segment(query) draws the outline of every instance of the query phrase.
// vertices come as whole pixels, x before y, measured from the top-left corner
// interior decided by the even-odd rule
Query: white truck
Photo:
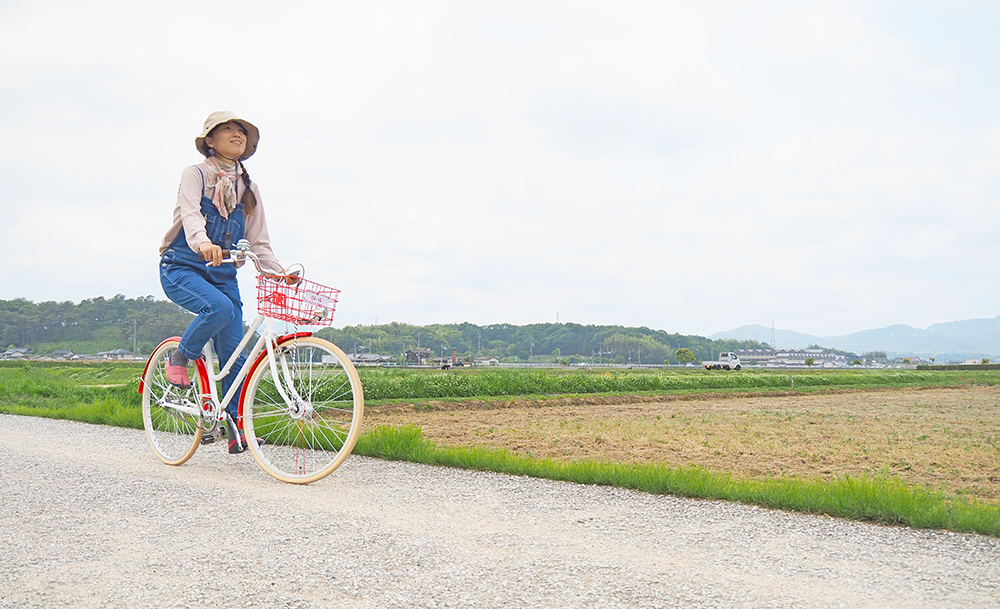
[[[722,369],[729,370],[741,370],[741,362],[736,353],[730,352],[721,352],[717,361],[703,361],[702,364],[705,368],[710,370],[713,369],[718,370]]]

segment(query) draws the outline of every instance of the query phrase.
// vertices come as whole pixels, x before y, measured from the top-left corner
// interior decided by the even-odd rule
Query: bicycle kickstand
[[[230,441],[236,440],[235,450],[231,450],[231,452],[242,452],[246,450],[246,446],[240,441],[240,432],[237,427],[236,423],[228,412],[226,412],[226,423],[227,435]]]

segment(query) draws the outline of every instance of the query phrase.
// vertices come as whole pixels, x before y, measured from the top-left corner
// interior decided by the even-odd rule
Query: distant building
[[[419,348],[417,349],[411,349],[405,352],[405,361],[409,363],[420,364],[426,364],[430,356],[430,350]]]
[[[26,359],[34,355],[33,351],[28,348],[12,348],[0,353],[0,359],[11,360]]]
[[[806,365],[811,358],[813,365],[830,367],[848,365],[848,356],[829,352],[823,349],[776,350],[770,349],[741,349],[734,351],[741,361],[749,365]]]
[[[107,360],[129,360],[134,359],[133,353],[124,349],[120,348],[112,351],[99,352],[97,357]]]
[[[763,365],[771,362],[775,356],[775,351],[771,349],[740,349],[735,352],[742,362],[748,364],[752,364]]]
[[[361,353],[357,354],[350,354],[348,357],[352,363],[359,365],[378,365],[386,362],[390,362],[394,359],[392,357],[378,354],[366,353]]]

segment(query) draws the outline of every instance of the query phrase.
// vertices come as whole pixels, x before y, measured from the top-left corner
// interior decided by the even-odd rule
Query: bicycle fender
[[[266,362],[267,356],[267,349],[262,349],[245,376],[241,389],[238,405],[238,427],[242,432],[243,426],[243,408],[246,395],[247,387],[246,381],[252,376],[257,367]],[[303,337],[313,336],[313,332],[299,332],[297,333],[290,333],[277,338],[275,342],[275,346],[280,346],[284,343]]]
[[[152,360],[148,359],[147,360],[143,370],[141,377],[140,375],[138,393],[141,395],[144,389],[144,379],[149,366]],[[161,346],[165,343],[175,340],[179,341],[180,337],[175,336],[166,339],[159,344],[154,350],[154,353]]]

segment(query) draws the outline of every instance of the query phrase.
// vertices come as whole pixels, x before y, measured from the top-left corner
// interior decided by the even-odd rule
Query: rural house
[[[411,349],[405,352],[405,360],[407,363],[422,364],[426,364],[430,355],[430,350],[419,348],[417,349]]]

